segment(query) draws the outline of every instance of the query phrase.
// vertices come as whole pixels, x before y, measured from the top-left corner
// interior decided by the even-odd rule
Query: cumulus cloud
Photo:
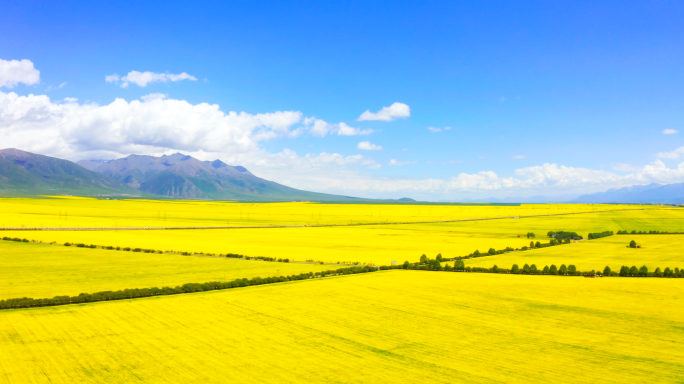
[[[527,157],[523,155],[515,155],[511,157],[513,158],[511,159],[524,159]]]
[[[372,129],[363,129],[352,127],[342,122],[337,124],[330,124],[323,120],[312,117],[304,119],[304,125],[309,127],[309,133],[314,136],[323,137],[329,134],[335,134],[341,136],[370,135],[374,132]]]
[[[677,159],[683,155],[684,153],[684,147],[680,147],[670,152],[661,152],[657,154],[656,153],[656,157],[668,159]]]
[[[389,163],[389,165],[396,166],[411,164],[415,164],[417,162],[413,161],[398,161],[395,159],[391,159]]]
[[[381,150],[382,148],[382,146],[377,145],[373,144],[368,141],[365,141],[358,143],[357,148],[363,150]]]
[[[379,112],[373,113],[368,110],[361,114],[357,121],[377,120],[384,121],[391,121],[397,118],[405,118],[410,116],[410,109],[408,105],[398,102],[396,102],[388,107],[383,107]]]
[[[168,98],[168,94],[158,93],[150,93],[152,94],[145,95],[141,97],[142,100],[147,102],[160,99],[161,100]]]
[[[131,83],[145,88],[148,84],[158,82],[173,82],[185,80],[197,81],[197,78],[184,72],[180,74],[156,73],[148,71],[144,72],[134,71],[130,71],[126,76],[120,77],[116,73],[111,75],[105,76],[105,82],[117,83],[121,80],[121,88],[127,88]]]
[[[678,131],[674,129],[664,129],[662,132],[662,134],[671,135],[669,134],[674,134],[678,133]]]
[[[0,59],[0,87],[13,88],[20,83],[27,85],[34,85],[40,83],[40,72],[34,68],[34,64],[29,60],[25,59],[21,60],[4,60]]]

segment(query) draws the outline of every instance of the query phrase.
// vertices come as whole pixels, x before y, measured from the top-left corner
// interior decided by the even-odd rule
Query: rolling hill
[[[82,160],[78,164],[93,171],[145,192],[157,195],[180,198],[192,198],[238,200],[279,201],[303,200],[308,201],[364,201],[364,199],[304,191],[292,188],[257,177],[242,166],[231,166],[219,160],[209,161],[201,161],[190,156],[177,153],[159,157],[140,155],[131,155],[124,158],[108,161]]]
[[[118,181],[89,170],[69,161],[27,152],[16,149],[2,149],[0,153],[0,186],[1,196],[43,195],[48,194],[69,194],[84,195],[107,194],[140,194],[140,192]]]

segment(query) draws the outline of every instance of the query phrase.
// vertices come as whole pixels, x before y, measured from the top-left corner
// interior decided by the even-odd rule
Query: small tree
[[[409,261],[405,261],[403,264],[403,269],[409,269],[410,265]]]
[[[625,266],[622,266],[620,271],[619,275],[623,277],[629,276],[630,272],[630,271],[629,267]]]
[[[477,257],[481,256],[481,254],[479,250],[477,250],[473,253],[475,257]]]
[[[663,273],[663,276],[666,277],[671,277],[672,275],[672,270],[668,267],[666,267]]]
[[[566,275],[568,271],[568,270],[565,264],[562,264],[560,268],[559,269],[558,274],[561,275]]]
[[[511,267],[511,272],[514,273],[519,273],[519,268],[517,264],[513,264],[512,269]]]
[[[427,263],[428,259],[427,261],[427,257],[424,253],[420,258],[420,263],[423,264]]]
[[[530,272],[530,266],[527,264],[525,264],[522,269],[522,272],[526,274],[529,274]]]
[[[559,244],[557,240],[555,239],[551,239],[549,243],[550,243],[550,245],[554,246]]]
[[[536,274],[537,272],[538,274],[538,270],[535,264],[532,264],[530,267],[530,273]]]
[[[456,260],[454,268],[455,270],[459,270],[460,271],[465,269],[465,266],[463,260],[459,259],[457,260]]]
[[[547,234],[547,237],[552,237],[557,233],[553,231],[549,231]]]
[[[632,276],[637,276],[639,273],[639,271],[636,266],[632,266],[629,271],[629,274]]]
[[[631,242],[630,240],[629,247],[632,248],[636,248],[636,244],[637,245],[635,241],[633,239]]]
[[[496,250],[494,248],[490,248],[488,252],[489,255],[494,255],[496,254]]]
[[[571,242],[571,239],[567,237],[563,240],[563,243],[568,244]]]
[[[549,269],[549,273],[552,274],[557,274],[558,272],[558,271],[557,267],[553,264],[552,264]]]
[[[496,271],[497,273],[499,269],[497,265],[495,265],[492,267],[492,271],[496,273]]]
[[[436,260],[440,262],[444,261],[443,260],[441,253],[440,253],[436,256]]]
[[[657,277],[663,277],[663,273],[660,269],[659,267],[654,271],[654,275]]]
[[[543,269],[542,273],[544,274],[548,274],[550,270],[548,266],[545,266]]]
[[[573,274],[573,275],[577,273],[577,270],[575,265],[569,265],[567,269],[567,271],[569,274]]]
[[[647,276],[648,274],[648,269],[644,264],[639,270],[639,275],[642,276]]]
[[[611,272],[612,272],[609,266],[606,266],[603,271],[603,275],[606,276],[610,276]]]
[[[534,242],[532,240],[530,243],[530,247],[529,245],[530,248],[534,248],[535,246]]]
[[[527,235],[528,240],[530,238],[534,238],[537,236],[532,232],[528,232]]]
[[[535,248],[537,248],[541,247],[541,244],[538,240],[535,244]]]

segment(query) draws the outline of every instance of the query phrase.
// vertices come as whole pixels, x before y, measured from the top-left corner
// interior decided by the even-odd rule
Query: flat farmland
[[[645,264],[651,272],[659,267],[662,271],[667,267],[684,269],[684,259],[681,248],[684,243],[684,235],[616,235],[597,239],[551,247],[470,259],[465,260],[466,266],[491,268],[495,263],[498,267],[509,268],[514,264],[518,264],[520,268],[525,264],[534,264],[540,269],[547,265],[555,264],[558,268],[561,264],[574,264],[579,271],[602,270],[608,265],[613,271],[618,271],[623,265],[640,267]],[[635,249],[626,247],[631,240],[635,240],[643,248]]]
[[[589,232],[599,232],[607,230],[651,230],[684,231],[684,209],[650,209],[649,210],[609,211],[584,214],[513,219],[480,220],[464,222],[394,225],[379,225],[323,227],[187,230],[117,231],[4,231],[3,236],[26,238],[50,242],[75,242],[80,243],[194,252],[231,253],[292,259],[300,261],[310,260],[329,262],[354,262],[385,265],[392,262],[417,261],[422,253],[432,257],[439,253],[448,258],[467,255],[478,249],[483,252],[490,248],[501,249],[508,247],[517,248],[528,245],[530,240],[525,237],[526,232],[534,232],[537,236],[536,240],[547,242],[546,233],[551,230],[562,230],[575,231],[586,237]],[[481,259],[486,263],[490,263],[489,259]],[[611,255],[604,255],[610,260]]]
[[[0,299],[23,297],[42,298],[60,295],[75,295],[100,291],[169,286],[173,287],[189,283],[201,283],[209,281],[226,281],[243,278],[279,276],[334,269],[339,267],[328,265],[287,263],[232,259],[102,250],[16,242],[0,241]]]
[[[333,224],[338,225],[366,223],[451,220],[498,217],[559,214],[624,209],[655,209],[655,207],[570,204],[528,204],[516,206],[510,205],[505,206],[481,204],[462,205],[454,204],[439,205],[407,204],[326,204],[305,202],[275,203],[246,203],[188,200],[167,201],[163,200],[115,200],[69,197],[56,197],[40,199],[18,198],[0,198],[0,227],[182,227],[186,226],[299,225]]]
[[[390,271],[183,295],[55,307],[0,311],[0,383],[59,383],[88,382],[128,383],[133,382],[265,382],[370,382],[396,383],[513,382],[623,383],[627,382],[676,383],[684,379],[684,351],[679,344],[684,334],[684,281],[677,279],[587,279],[579,277],[501,275],[407,271]]]

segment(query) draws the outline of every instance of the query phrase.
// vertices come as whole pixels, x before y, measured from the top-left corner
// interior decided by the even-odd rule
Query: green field
[[[561,264],[574,264],[579,271],[602,270],[608,265],[613,271],[618,271],[623,265],[640,267],[645,264],[651,272],[658,267],[663,270],[667,267],[684,269],[684,258],[682,254],[682,245],[684,245],[684,235],[615,235],[598,239],[582,241],[564,245],[476,258],[465,260],[466,266],[490,268],[494,265],[504,268],[510,268],[514,263],[521,267],[525,264],[535,264],[539,269],[547,265],[555,264],[558,268]],[[635,240],[643,248],[637,249],[626,247],[631,240]]]
[[[100,250],[40,244],[0,241],[0,299],[23,297],[41,298],[111,290],[182,285],[186,283],[201,283],[209,281],[225,281],[240,278],[265,277],[297,274],[314,271],[335,269],[337,266],[325,265],[271,262],[222,258]]]
[[[579,277],[530,276],[402,271],[390,271],[367,274],[203,293],[79,305],[4,311],[0,312],[0,383],[28,382],[43,383],[103,382],[114,383],[147,382],[163,383],[180,382],[268,382],[469,383],[514,382],[538,383],[561,382],[576,383],[681,382],[684,377],[684,351],[679,342],[684,336],[684,279],[587,279]]]

